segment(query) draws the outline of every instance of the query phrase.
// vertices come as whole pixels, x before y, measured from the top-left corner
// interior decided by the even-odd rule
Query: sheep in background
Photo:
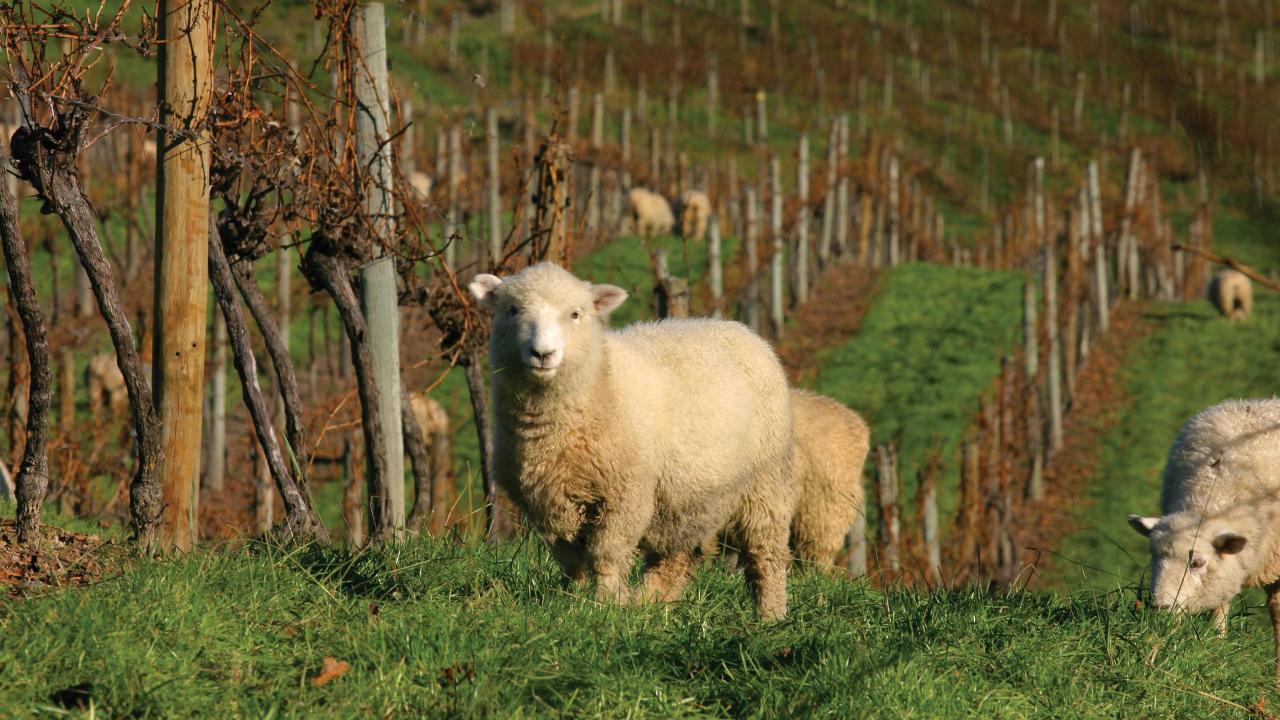
[[[632,188],[628,194],[628,214],[635,232],[645,238],[650,238],[671,233],[675,220],[670,205],[665,198],[658,194],[643,188]]]
[[[417,195],[419,200],[426,203],[430,198],[433,187],[433,181],[431,177],[422,171],[415,170],[411,174],[409,180],[410,186]]]
[[[1213,611],[1216,627],[1224,634],[1231,600],[1245,587],[1265,586],[1273,627],[1277,634],[1277,673],[1280,680],[1280,524],[1280,398],[1226,401],[1200,412],[1182,427],[1170,448],[1163,478],[1160,517],[1129,516],[1130,526],[1149,539],[1151,559],[1150,596],[1154,606],[1181,612]]]
[[[794,388],[792,397],[795,437],[793,473],[797,496],[797,504],[791,527],[792,546],[797,560],[812,564],[827,573],[834,569],[836,557],[856,516],[864,511],[863,467],[870,447],[870,428],[860,415],[832,398]]]
[[[413,516],[409,519],[413,530],[417,530],[428,520],[426,508],[430,508],[429,525],[431,532],[438,534],[445,528],[453,500],[453,491],[451,473],[451,429],[448,415],[440,402],[421,391],[412,391],[409,397],[410,408],[426,441],[431,476],[429,505],[419,505],[419,498],[415,498]]]
[[[694,572],[701,541],[726,526],[741,540],[748,579],[760,618],[781,618],[786,612],[787,535],[794,503],[790,394],[782,367],[769,345],[741,323],[702,319],[636,324],[620,330],[606,330],[607,317],[626,297],[625,291],[610,285],[593,285],[552,264],[543,262],[505,280],[482,273],[469,285],[473,296],[494,313],[489,353],[493,387],[494,468],[498,482],[546,541],[566,573],[575,580],[595,579],[597,597],[616,601],[677,599]],[[645,575],[638,596],[630,594],[627,579],[637,548],[645,554]]]
[[[801,389],[792,389],[792,404],[794,428],[793,475],[796,492],[796,507],[790,530],[791,545],[797,562],[813,565],[824,572],[834,571],[836,559],[856,516],[864,511],[863,467],[869,450],[870,429],[860,415],[833,399]],[[736,541],[726,537],[725,562],[733,567],[737,562]],[[719,551],[720,539],[713,536],[704,548],[704,555],[714,555]]]
[[[91,358],[85,369],[85,381],[88,391],[88,398],[91,411],[95,417],[104,407],[114,412],[125,408],[128,404],[127,392],[124,377],[118,366],[115,354],[103,353]]]
[[[1253,302],[1252,286],[1247,276],[1233,269],[1223,268],[1214,275],[1209,287],[1209,298],[1220,313],[1232,320],[1246,320],[1250,314]]]
[[[683,239],[701,241],[705,238],[708,222],[711,212],[711,203],[705,192],[694,190],[686,190],[680,197],[678,217],[680,234]]]

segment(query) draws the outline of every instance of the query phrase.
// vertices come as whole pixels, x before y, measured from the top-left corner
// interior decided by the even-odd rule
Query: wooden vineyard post
[[[800,139],[797,183],[799,199],[798,216],[796,222],[796,253],[793,259],[795,270],[794,278],[795,286],[793,295],[795,303],[802,304],[808,302],[809,278],[809,172],[809,145],[808,134],[803,134]]]
[[[757,332],[761,331],[758,275],[759,271],[759,238],[760,205],[756,189],[750,186],[745,189],[744,200],[746,207],[745,254],[747,276],[746,291],[746,324]]]
[[[1044,275],[1044,287],[1046,308],[1045,319],[1048,339],[1046,377],[1049,419],[1049,454],[1051,455],[1061,449],[1063,442],[1063,400],[1061,378],[1060,341],[1058,333],[1058,286],[1056,254],[1051,244],[1045,254]]]
[[[931,585],[938,586],[942,583],[941,566],[941,544],[940,529],[937,505],[936,478],[936,466],[931,463],[920,472],[918,490],[922,534],[926,558],[926,578]]]
[[[853,577],[866,576],[867,570],[866,503],[864,502],[857,512],[847,534],[846,544],[847,548],[846,568]]]
[[[721,255],[721,239],[718,215],[712,214],[708,222],[708,275],[712,304],[712,316],[718,319],[723,317],[723,263]]]
[[[569,147],[553,135],[544,142],[538,153],[536,183],[533,195],[535,212],[530,235],[536,239],[535,256],[540,259],[550,260],[567,266],[570,257],[569,216],[569,198],[571,194],[572,174],[572,157]]]
[[[208,285],[209,182],[210,150],[204,124],[211,96],[214,4],[211,0],[161,0],[158,13],[163,20],[159,57],[160,123],[168,128],[182,128],[183,135],[161,130],[159,141],[153,351],[153,392],[160,429],[162,513],[157,535],[147,539],[150,552],[186,552],[196,544],[198,497]]]
[[[224,488],[226,445],[227,349],[228,341],[225,323],[216,311],[213,318],[213,341],[214,345],[212,389],[209,436],[203,486],[214,491],[220,491]]]
[[[770,162],[771,196],[771,231],[773,251],[770,267],[770,320],[774,339],[781,339],[785,320],[784,295],[784,268],[783,205],[780,158],[773,156]]]
[[[1108,290],[1107,253],[1101,218],[1101,198],[1099,182],[1099,167],[1097,159],[1089,162],[1088,171],[1089,219],[1090,234],[1093,240],[1093,249],[1095,264],[1095,286],[1097,319],[1100,333],[1105,334],[1109,328],[1109,308],[1110,300]]]
[[[488,189],[487,203],[489,226],[489,257],[492,268],[500,262],[504,238],[501,217],[501,186],[499,160],[499,142],[497,112],[490,106],[486,111],[486,161]]]
[[[655,314],[659,319],[678,318],[687,318],[689,314],[689,306],[690,294],[687,280],[670,275],[668,251],[663,247],[654,251],[654,276],[655,284],[653,296]]]
[[[380,453],[386,477],[379,478],[373,469],[372,458],[367,458],[368,490],[372,521],[369,534],[371,538],[403,540],[405,527],[404,458],[399,357],[398,302],[394,260],[383,253],[395,234],[392,226],[394,214],[391,171],[390,116],[384,13],[382,3],[370,3],[360,7],[351,20],[361,57],[355,68],[356,118],[356,144],[361,166],[370,169],[363,189],[365,210],[375,229],[378,258],[359,269],[360,308],[365,320],[379,407],[370,409],[381,419],[382,445],[372,450]],[[458,150],[451,144],[451,155]]]
[[[896,461],[896,452],[892,444],[882,445],[876,447],[877,479],[876,483],[877,495],[880,511],[880,521],[878,531],[878,542],[880,546],[882,570],[889,580],[895,579],[900,571],[900,543],[899,488]]]

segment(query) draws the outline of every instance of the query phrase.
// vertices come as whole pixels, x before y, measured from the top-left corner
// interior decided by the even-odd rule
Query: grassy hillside
[[[999,371],[999,358],[1012,352],[1021,337],[1022,278],[1017,274],[958,267],[912,264],[892,269],[872,309],[868,312],[857,335],[821,357],[821,367],[811,387],[840,400],[864,414],[873,429],[873,443],[895,442],[899,450],[900,473],[907,499],[913,494],[917,474],[935,445],[949,469],[977,410],[980,395],[989,389]],[[955,482],[941,482],[939,499],[944,513],[953,508]]]
[[[291,550],[258,546],[239,552],[200,552],[172,562],[146,563],[91,588],[0,606],[0,716],[54,715],[78,707],[97,717],[347,717],[360,716],[513,717],[794,717],[800,715],[901,718],[1245,717],[1244,707],[1272,696],[1269,638],[1237,632],[1225,640],[1211,638],[1205,623],[1145,612],[1129,592],[1069,597],[1029,593],[995,596],[975,591],[935,593],[872,590],[865,583],[803,574],[791,578],[791,615],[781,623],[756,627],[740,577],[720,568],[701,571],[686,600],[669,607],[629,609],[597,604],[562,586],[557,569],[536,542],[492,547],[417,540],[401,548],[358,555],[310,547]],[[326,656],[350,665],[345,673],[316,686]]]

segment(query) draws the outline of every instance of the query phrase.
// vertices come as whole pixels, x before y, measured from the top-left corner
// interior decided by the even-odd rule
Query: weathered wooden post
[[[881,560],[882,568],[889,579],[895,579],[900,570],[900,540],[899,489],[896,462],[896,452],[892,444],[883,444],[876,447],[877,480],[876,485],[880,514],[880,521],[878,529],[878,540],[881,550]]]
[[[723,269],[721,253],[721,238],[718,214],[713,213],[708,222],[708,280],[711,294],[712,306],[712,316],[718,319],[723,317]]]
[[[205,459],[204,487],[213,491],[220,491],[224,488],[226,447],[227,349],[228,341],[225,324],[216,311],[213,316],[213,336],[214,352],[213,359],[209,438],[207,449],[208,455]]]
[[[500,142],[497,113],[493,107],[488,107],[485,114],[486,133],[488,196],[489,254],[491,266],[496,266],[501,259],[504,237],[501,218],[501,183],[499,159],[499,146]]]
[[[771,329],[775,340],[782,337],[785,319],[784,296],[784,253],[785,244],[783,234],[783,204],[780,160],[776,155],[770,158],[771,200],[771,229],[773,254],[771,260],[770,281],[770,311]]]
[[[925,548],[926,562],[926,577],[931,586],[938,586],[942,583],[941,564],[941,537],[937,503],[936,474],[935,468],[931,463],[920,472],[918,490],[923,544]]]
[[[760,206],[756,188],[749,186],[745,189],[746,225],[744,244],[747,272],[746,295],[746,323],[757,332],[761,332],[761,326],[758,277],[759,273],[759,238]]]
[[[1097,318],[1100,332],[1104,334],[1109,330],[1109,308],[1110,300],[1108,292],[1107,267],[1107,255],[1101,217],[1101,198],[1099,182],[1099,168],[1097,160],[1091,160],[1088,167],[1089,219],[1091,235],[1093,239],[1093,249],[1095,264],[1095,282]]]
[[[601,194],[602,162],[601,152],[603,144],[604,122],[604,98],[600,92],[592,95],[592,108],[590,138],[591,163],[589,173],[587,220],[587,230],[594,237],[600,232],[603,214],[603,204]]]
[[[767,116],[767,97],[764,89],[758,89],[755,95],[756,123],[755,129],[756,131],[756,142],[760,144],[767,144],[769,135],[768,131]]]
[[[673,277],[670,273],[668,252],[664,247],[654,250],[653,260],[655,285],[653,296],[655,314],[659,319],[678,318],[688,318],[690,294],[686,278]]]
[[[801,134],[797,172],[798,196],[799,204],[796,227],[795,284],[794,298],[797,303],[802,304],[808,302],[809,290],[809,163],[809,142],[807,134]]]
[[[161,0],[159,11],[162,31],[159,56],[160,123],[166,128],[181,128],[182,134],[161,131],[159,141],[153,352],[153,390],[160,427],[162,512],[158,535],[144,539],[152,552],[188,551],[195,545],[197,529],[202,407],[208,287],[209,174],[210,152],[205,122],[212,90],[213,23],[214,3],[209,0]]]
[[[1045,320],[1048,342],[1048,359],[1046,371],[1046,379],[1050,418],[1049,449],[1050,454],[1059,451],[1063,444],[1063,407],[1058,322],[1059,324],[1057,263],[1056,252],[1052,243],[1048,243],[1045,255],[1044,274],[1044,288],[1046,308]]]
[[[899,166],[896,154],[890,153],[888,159],[888,217],[889,223],[887,262],[890,267],[896,266],[900,261],[900,240],[901,224]]]
[[[717,131],[717,118],[719,99],[718,66],[718,60],[716,56],[712,55],[709,60],[709,66],[707,76],[707,94],[706,98],[707,132],[709,137],[715,138]]]
[[[849,243],[850,209],[850,180],[847,174],[839,171],[835,212],[836,216],[835,233],[835,243],[841,257],[848,257],[850,252]],[[843,112],[839,118],[838,150],[837,163],[842,164],[848,156],[849,150],[849,113]]]
[[[820,267],[824,268],[829,264],[834,231],[836,206],[835,198],[836,190],[838,154],[838,119],[832,118],[830,123],[827,140],[826,169],[826,179],[823,197],[823,216],[817,250],[817,257]]]
[[[445,261],[451,267],[458,267],[458,246],[461,241],[461,214],[462,138],[461,125],[455,124],[448,129],[447,152],[447,174],[448,206],[445,226],[446,244]]]
[[[360,302],[366,325],[378,406],[370,410],[379,417],[383,432],[381,447],[371,449],[380,454],[386,478],[379,478],[373,468],[373,458],[366,458],[369,500],[371,515],[370,537],[403,539],[405,516],[404,489],[404,458],[399,359],[398,302],[394,261],[383,254],[394,235],[394,205],[392,187],[389,90],[387,75],[384,11],[381,3],[368,3],[352,16],[352,33],[358,40],[362,58],[354,73],[356,102],[356,144],[360,165],[369,171],[363,187],[364,209],[375,229],[379,258],[359,269]]]

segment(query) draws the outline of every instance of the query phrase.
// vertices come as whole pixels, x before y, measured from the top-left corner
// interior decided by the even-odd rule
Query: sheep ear
[[[1228,555],[1236,554],[1242,551],[1247,543],[1247,539],[1240,534],[1228,531],[1220,534],[1213,541],[1213,545],[1215,549],[1219,554]]]
[[[499,285],[503,282],[501,278],[491,274],[478,274],[469,285],[469,289],[474,299],[483,305],[487,306],[491,303],[493,294]]]
[[[594,307],[599,315],[606,316],[623,303],[628,296],[627,292],[616,286],[605,284],[591,285]]]
[[[1158,517],[1143,517],[1135,515],[1128,515],[1128,521],[1131,527],[1144,536],[1149,536],[1151,532],[1159,521]]]

